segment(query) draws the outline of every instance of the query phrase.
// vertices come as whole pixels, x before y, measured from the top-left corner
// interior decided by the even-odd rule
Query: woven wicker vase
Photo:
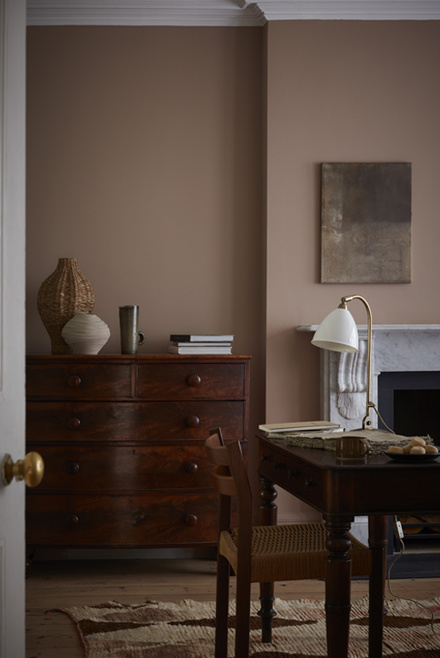
[[[72,350],[63,339],[61,335],[62,328],[73,316],[80,312],[89,313],[93,310],[95,298],[93,289],[87,278],[80,272],[76,258],[60,258],[56,269],[42,284],[39,290],[37,300],[39,312],[44,325],[50,336],[52,354],[71,354]]]

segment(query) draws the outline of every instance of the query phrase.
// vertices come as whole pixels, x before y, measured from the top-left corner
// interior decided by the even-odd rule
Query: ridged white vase
[[[106,323],[97,316],[86,313],[77,313],[73,318],[66,323],[61,332],[62,337],[72,350],[73,354],[90,354],[88,355],[98,354],[99,352],[107,342],[110,336],[110,330]]]

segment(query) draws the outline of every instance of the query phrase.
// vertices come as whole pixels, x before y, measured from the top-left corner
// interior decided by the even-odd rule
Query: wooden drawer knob
[[[198,468],[198,467],[197,463],[190,461],[191,462],[187,462],[184,467],[185,472],[190,474],[194,474],[197,472]]]
[[[201,382],[202,381],[200,376],[194,373],[193,373],[186,378],[186,382],[189,386],[193,387],[197,387],[200,386]]]
[[[82,382],[80,377],[77,375],[73,375],[69,377],[67,381],[68,386],[74,388],[80,386]]]
[[[69,527],[75,527],[77,526],[79,522],[79,518],[76,514],[72,514],[67,517],[66,522]]]
[[[76,429],[80,426],[81,422],[79,418],[75,417],[71,417],[73,418],[69,418],[67,424],[70,429]]]
[[[80,470],[80,466],[78,462],[70,461],[72,462],[68,462],[66,469],[68,474],[72,475],[77,474]]]
[[[198,522],[198,519],[196,515],[191,514],[187,514],[184,518],[184,522],[187,526],[192,527],[196,526]]]
[[[187,427],[194,428],[200,425],[200,421],[199,417],[195,416],[189,416],[185,418],[185,424]]]

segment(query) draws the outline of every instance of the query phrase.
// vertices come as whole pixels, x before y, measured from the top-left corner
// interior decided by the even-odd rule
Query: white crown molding
[[[235,0],[27,0],[27,25],[103,25],[164,26],[168,25],[183,26],[259,26],[264,25],[266,21],[263,14],[256,3],[247,3],[243,6]]]
[[[258,6],[262,11],[267,21],[278,20],[334,20],[338,19],[353,20],[440,20],[440,0],[322,0],[318,1],[310,0],[258,0]],[[245,7],[247,2],[241,0],[240,6]]]
[[[440,20],[440,0],[258,0],[251,2],[244,0],[27,0],[27,25],[135,25],[218,26],[263,26],[267,21],[284,20],[334,20],[338,19],[353,20]]]

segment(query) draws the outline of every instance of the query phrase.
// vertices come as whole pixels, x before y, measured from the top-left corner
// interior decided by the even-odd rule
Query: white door
[[[0,463],[7,452],[15,461],[24,457],[25,391],[25,324],[24,313],[25,291],[25,54],[26,0],[0,0]],[[25,566],[24,483],[13,480],[9,486],[0,485],[0,658],[23,658],[25,654]]]

